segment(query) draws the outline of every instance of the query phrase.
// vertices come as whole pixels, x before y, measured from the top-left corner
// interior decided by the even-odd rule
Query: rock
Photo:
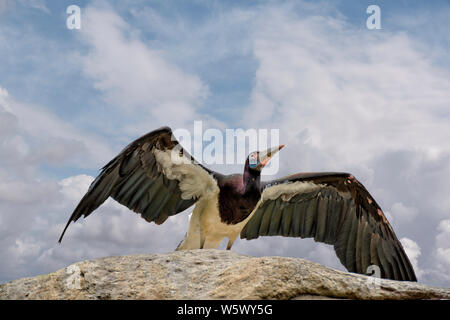
[[[0,299],[322,299],[326,298],[351,299],[450,299],[450,289],[432,287],[417,283],[386,280],[335,270],[303,259],[279,257],[254,257],[241,255],[231,251],[215,250],[192,250],[161,254],[144,254],[104,258],[76,263],[50,274],[16,280],[0,285]]]

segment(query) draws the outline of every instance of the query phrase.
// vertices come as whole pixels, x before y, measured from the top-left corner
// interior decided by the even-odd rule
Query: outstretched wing
[[[381,277],[397,280],[417,281],[413,268],[400,242],[379,206],[363,185],[351,175],[347,173],[303,173],[285,177],[280,179],[264,183],[262,197],[250,219],[241,232],[241,237],[249,240],[264,236],[284,236],[291,237],[312,238],[316,241],[334,245],[335,252],[343,265],[351,272],[366,274],[370,265],[375,265],[379,267],[381,272]]]
[[[161,224],[170,216],[179,213],[192,205],[202,196],[208,193],[217,191],[217,183],[213,177],[216,173],[204,167],[195,161],[181,146],[173,136],[170,128],[164,127],[147,134],[132,142],[104,167],[99,175],[92,183],[71,216],[59,240],[60,243],[69,224],[73,221],[77,221],[82,215],[86,217],[95,210],[110,196],[119,202],[142,216],[146,221]]]

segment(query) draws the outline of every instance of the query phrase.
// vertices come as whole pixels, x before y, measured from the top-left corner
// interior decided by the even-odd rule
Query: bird
[[[333,245],[336,255],[344,267],[350,272],[368,275],[369,267],[378,266],[381,278],[405,281],[417,281],[411,262],[382,210],[370,193],[352,174],[340,172],[308,172],[294,174],[273,180],[261,181],[261,172],[269,161],[284,145],[250,153],[245,162],[243,174],[225,175],[209,169],[194,159],[178,142],[169,127],[162,127],[146,134],[132,142],[102,168],[100,173],[91,184],[70,217],[59,239],[60,244],[70,223],[75,222],[82,216],[87,217],[110,197],[137,213],[147,221],[161,224],[171,217],[194,205],[185,237],[175,250],[217,249],[224,239],[228,239],[226,250],[230,250],[237,237],[248,240],[269,236],[312,238],[317,242]]]

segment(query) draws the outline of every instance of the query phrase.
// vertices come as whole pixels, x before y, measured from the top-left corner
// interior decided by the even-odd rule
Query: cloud
[[[188,223],[188,215],[184,213],[171,218],[161,226],[148,223],[133,212],[111,199],[107,200],[102,206],[86,219],[81,218],[78,222],[70,225],[61,244],[56,243],[71,213],[82,196],[87,190],[94,177],[82,175],[67,178],[55,183],[51,183],[51,188],[44,188],[39,195],[40,201],[33,200],[30,204],[34,209],[27,208],[20,216],[13,210],[21,207],[9,200],[1,202],[0,209],[2,213],[0,220],[0,253],[3,258],[0,267],[0,282],[8,279],[48,272],[52,270],[56,270],[76,261],[112,255],[129,254],[147,252],[168,252],[174,250],[183,237]],[[4,226],[15,231],[11,233],[3,230]],[[173,237],[165,237],[168,233],[173,234]],[[25,208],[28,203],[22,204]],[[165,241],[159,241],[164,237]]]
[[[377,33],[356,29],[340,20],[318,16],[299,19],[294,14],[281,10],[270,8],[260,19],[255,36],[254,52],[259,62],[252,99],[245,121],[258,125],[279,125],[290,138],[305,131],[304,142],[337,157],[342,162],[366,162],[381,151],[395,150],[399,147],[425,153],[441,152],[450,148],[448,139],[443,138],[450,134],[448,122],[439,115],[448,108],[450,76],[432,64],[426,53],[415,48],[414,43],[405,33]]]
[[[56,165],[72,164],[85,168],[95,166],[97,167],[104,162],[106,158],[114,156],[106,141],[94,135],[84,132],[59,118],[41,106],[22,102],[10,97],[6,89],[0,87],[0,124],[2,124],[0,131],[0,138],[3,142],[2,149],[2,161],[8,161],[17,162],[18,166],[31,165],[39,165],[45,163]]]
[[[102,256],[148,252],[168,252],[174,250],[183,237],[188,223],[188,218],[187,214],[182,213],[168,220],[161,226],[148,223],[138,215],[111,199],[108,199],[101,207],[88,217],[70,225],[61,244],[55,247],[49,247],[40,254],[38,260],[42,262],[51,261],[62,268],[68,260],[73,261],[89,258],[96,258]],[[60,199],[67,204],[68,209],[67,213],[70,213],[87,190],[94,177],[80,175],[67,178],[60,182]],[[58,223],[49,230],[48,234],[53,240],[58,238],[65,224]],[[175,236],[165,238],[164,242],[159,241],[169,232]],[[70,214],[66,214],[64,221],[69,218]]]
[[[175,126],[184,126],[197,117],[195,107],[199,105],[208,94],[208,87],[195,75],[187,73],[165,59],[164,52],[153,49],[140,39],[138,32],[116,13],[110,9],[89,7],[84,10],[83,18],[82,39],[88,46],[89,50],[87,54],[80,57],[84,74],[93,81],[95,87],[102,92],[105,100],[110,104],[128,114],[134,114],[134,119],[139,118],[138,122],[126,128],[130,133],[141,134],[151,128],[169,124]]]
[[[182,215],[172,218],[161,227],[149,224],[125,207],[110,199],[90,217],[87,224],[83,221],[71,225],[62,244],[58,246],[56,242],[71,213],[88,188],[94,177],[83,174],[66,178],[59,181],[52,179],[42,179],[40,169],[41,165],[89,167],[98,166],[113,157],[107,142],[96,136],[83,131],[63,121],[42,107],[21,102],[9,95],[6,89],[0,87],[0,141],[0,239],[0,254],[2,258],[0,265],[0,281],[47,272],[63,267],[72,262],[114,254],[145,252],[166,252],[174,249],[182,238],[187,227],[187,215]],[[169,231],[180,235],[162,243],[158,240]]]
[[[450,219],[446,219],[441,221],[437,228],[439,232],[436,237],[436,253],[435,251],[437,267],[441,272],[447,273],[450,268]]]
[[[396,202],[391,206],[391,210],[385,213],[389,216],[389,220],[398,224],[412,223],[418,214],[418,209],[414,207],[409,207],[400,202]]]
[[[450,219],[443,219],[438,225],[434,233],[436,235],[434,238],[433,247],[429,258],[422,263],[423,269],[421,269],[422,281],[431,285],[446,287],[449,282],[450,284],[450,276],[448,272],[450,265]]]
[[[413,267],[417,278],[421,277],[423,272],[422,271],[419,267],[418,263],[418,259],[421,254],[421,249],[419,245],[414,241],[405,237],[400,239],[400,241],[402,244],[407,255],[408,256]]]
[[[34,261],[48,248],[54,246],[57,239],[49,237],[48,232],[57,222],[61,221],[61,214],[72,212],[74,203],[65,200],[62,186],[56,181],[42,175],[41,166],[78,167],[91,167],[105,161],[104,157],[111,158],[112,154],[107,143],[96,136],[82,131],[65,122],[47,110],[37,105],[24,103],[10,96],[5,88],[0,87],[0,251],[2,258],[0,265],[0,281],[15,278],[40,271],[44,273],[46,264],[39,265]]]
[[[0,254],[2,258],[0,265],[0,281],[47,272],[79,260],[114,254],[145,252],[163,252],[173,250],[181,240],[187,227],[187,215],[183,214],[172,218],[161,227],[149,224],[129,210],[110,199],[86,223],[82,220],[70,227],[62,245],[57,246],[56,242],[70,214],[86,190],[93,177],[85,175],[73,176],[57,181],[42,174],[41,167],[46,165],[52,168],[58,167],[97,168],[113,157],[108,141],[62,120],[47,108],[11,97],[5,88],[0,87],[0,210]],[[141,134],[161,124],[181,125],[194,119],[195,108],[206,96],[208,89],[197,77],[166,61],[162,52],[151,49],[134,34],[132,28],[119,16],[110,10],[103,11],[93,7],[87,9],[81,39],[87,46],[87,54],[77,57],[85,74],[113,107],[116,114],[131,114],[137,124],[120,130],[129,134]],[[162,243],[158,241],[165,233],[179,234]]]
[[[51,12],[45,4],[44,0],[3,0],[1,1],[0,2],[0,15],[5,12],[12,9],[16,9],[16,5],[23,7],[29,7],[33,9],[39,10],[45,13],[49,14]]]
[[[315,261],[338,270],[347,270],[342,265],[336,256],[336,254],[332,246],[320,243],[314,248],[311,248],[311,250],[305,258],[312,261]]]
[[[216,63],[224,63],[233,68],[233,64],[246,68],[240,63],[241,59],[252,55],[252,44],[251,37],[252,23],[258,11],[251,9],[228,7],[225,3],[216,2],[212,6],[216,7],[211,14],[203,16],[201,23],[196,19],[190,19],[185,16],[181,16],[172,11],[164,14],[151,7],[135,8],[130,8],[130,12],[141,28],[142,32],[148,32],[152,34],[151,44],[168,55],[172,61],[191,69],[204,71],[208,74],[215,69]],[[234,76],[227,71],[222,69],[222,74],[217,74],[216,77],[222,77],[224,72],[229,76]],[[231,64],[227,63],[230,58],[234,58]],[[232,71],[239,73],[234,67]],[[237,33],[241,36],[236,37]]]

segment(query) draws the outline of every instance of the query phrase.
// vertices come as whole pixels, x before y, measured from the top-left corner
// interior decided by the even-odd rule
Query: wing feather
[[[280,222],[283,210],[282,205],[282,201],[281,199],[277,199],[275,203],[275,208],[273,209],[273,213],[271,218],[270,221],[270,227],[269,225],[268,235],[271,236],[280,234],[279,230]]]
[[[371,266],[370,259],[370,249],[371,231],[367,221],[362,221],[361,231],[361,251],[360,255],[361,263],[361,270],[367,270],[370,264]]]
[[[312,215],[317,218],[316,228],[314,236],[314,240],[318,242],[324,242],[325,237],[326,225],[327,218],[328,204],[328,199],[326,196],[323,198],[321,198],[317,205],[317,213]]]
[[[302,173],[263,183],[263,190],[260,202],[249,217],[246,224],[241,232],[241,238],[250,239],[268,235],[273,236],[279,235],[293,237],[312,238],[316,241],[334,245],[335,252],[343,265],[351,272],[366,274],[369,265],[376,265],[381,269],[381,277],[399,280],[417,281],[411,264],[400,242],[379,206],[362,184],[351,175],[346,173]]]
[[[292,220],[293,220],[292,227],[292,236],[295,237],[299,236],[303,238],[305,237],[304,227],[305,225],[304,221],[306,213],[306,208],[308,204],[308,202],[304,201],[298,201],[300,202],[295,202],[294,207],[294,214]]]
[[[292,223],[292,219],[294,212],[295,206],[290,205],[285,208],[283,213],[281,216],[282,221],[281,222],[281,228],[282,226],[281,234],[284,236],[289,236],[290,234],[291,227]]]
[[[268,232],[271,220],[272,213],[274,212],[274,208],[276,204],[276,200],[272,202],[268,203],[267,207],[263,215],[262,214],[262,218],[259,230],[258,235],[264,235],[264,236],[268,235]]]
[[[162,223],[170,216],[183,211],[195,203],[202,194],[202,190],[215,191],[218,183],[212,178],[216,173],[204,167],[198,163],[182,148],[174,137],[170,128],[164,127],[147,134],[132,142],[104,167],[99,175],[94,181],[73,212],[62,233],[59,241],[60,243],[67,228],[72,221],[76,221],[82,216],[86,217],[99,207],[109,196],[130,209],[140,214],[148,222]]]
[[[314,236],[315,224],[316,215],[317,211],[318,199],[316,198],[309,201],[306,211],[305,218],[305,222],[304,226],[305,226],[304,232],[304,236],[307,237],[312,237]]]
[[[357,219],[353,219],[353,215],[356,213],[355,206],[351,206],[350,209],[349,213],[350,221],[350,229],[347,242],[346,245],[346,254],[345,259],[346,263],[345,265],[347,269],[351,272],[356,272],[357,268],[356,267],[356,240],[357,234],[358,220]]]

